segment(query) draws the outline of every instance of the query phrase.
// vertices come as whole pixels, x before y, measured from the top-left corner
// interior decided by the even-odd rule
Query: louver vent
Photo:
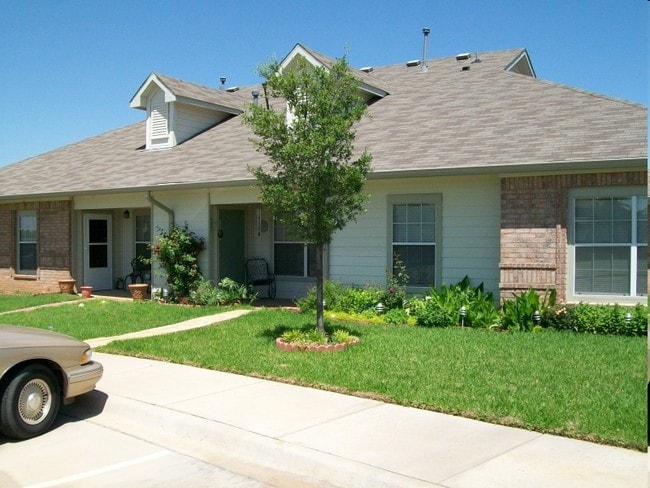
[[[153,98],[151,102],[151,135],[152,139],[165,138],[168,136],[168,107],[164,100],[164,95],[161,94]]]

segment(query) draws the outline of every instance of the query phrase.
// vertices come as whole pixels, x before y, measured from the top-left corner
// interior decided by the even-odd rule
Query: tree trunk
[[[324,308],[323,304],[324,300],[323,285],[323,254],[324,244],[320,243],[315,245],[316,249],[316,317],[317,325],[316,323],[317,330],[324,332]]]

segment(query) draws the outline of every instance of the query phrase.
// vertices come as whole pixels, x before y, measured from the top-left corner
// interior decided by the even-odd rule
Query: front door
[[[218,246],[219,280],[227,277],[232,279],[239,283],[244,283],[245,279],[244,265],[245,257],[245,211],[242,209],[232,209],[220,208],[218,212],[218,228],[217,232],[218,242]]]
[[[96,290],[112,289],[112,272],[111,225],[112,223],[110,215],[97,214],[84,214],[84,281],[83,285],[91,286]]]

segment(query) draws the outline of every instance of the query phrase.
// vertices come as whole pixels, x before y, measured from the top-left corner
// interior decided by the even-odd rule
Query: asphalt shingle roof
[[[390,94],[369,105],[369,116],[357,125],[357,149],[367,148],[373,155],[374,175],[406,174],[410,172],[455,173],[525,168],[532,165],[559,164],[578,170],[583,162],[647,159],[647,108],[641,105],[506,71],[505,66],[522,53],[520,49],[480,54],[481,63],[467,61],[459,62],[453,57],[428,61],[428,70],[425,74],[417,67],[398,65],[375,68],[371,75],[386,87]],[[171,149],[145,151],[145,121],[81,141],[0,169],[0,199],[35,196],[144,190],[185,186],[211,186],[253,182],[246,166],[262,164],[266,158],[255,151],[249,140],[252,134],[237,115]],[[243,100],[250,99],[251,86],[236,93]]]

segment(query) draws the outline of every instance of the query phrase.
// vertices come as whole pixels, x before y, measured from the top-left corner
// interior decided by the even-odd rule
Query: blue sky
[[[348,60],[353,67],[391,65],[422,57],[422,27],[430,27],[428,58],[433,58],[463,53],[527,47],[538,77],[646,105],[648,93],[648,25],[650,2],[643,0],[429,0],[375,1],[360,0],[264,1],[240,0],[236,2],[185,0],[98,1],[31,0],[2,2],[0,14],[0,167],[143,119],[145,113],[128,107],[131,97],[152,71],[218,88],[220,76],[227,77],[226,86],[244,86],[260,82],[255,67],[273,56],[282,58],[298,41],[330,57],[341,57],[348,49]]]

